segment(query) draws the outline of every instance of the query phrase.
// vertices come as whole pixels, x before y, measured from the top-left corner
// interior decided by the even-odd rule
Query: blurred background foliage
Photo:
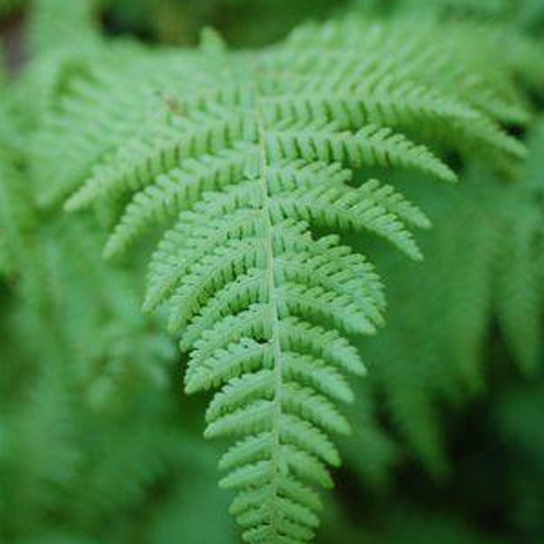
[[[175,543],[234,544],[238,539],[227,509],[229,496],[217,489],[216,446],[202,441],[202,400],[182,398],[180,355],[157,321],[141,316],[142,265],[137,258],[122,267],[95,259],[103,242],[91,220],[80,217],[65,220],[56,203],[38,201],[36,187],[48,183],[39,177],[39,127],[73,78],[85,73],[91,59],[104,54],[103,42],[117,41],[119,58],[142,42],[171,45],[194,44],[204,26],[216,27],[233,47],[255,47],[275,41],[301,22],[361,12],[377,17],[431,18],[505,28],[515,43],[518,35],[544,49],[544,0],[99,0],[92,2],[57,0],[0,0],[0,12],[5,60],[0,79],[0,541],[9,544],[167,544]],[[531,153],[523,166],[498,172],[487,163],[455,157],[463,182],[455,187],[416,186],[400,176],[396,183],[429,213],[436,228],[419,237],[427,260],[422,264],[400,263],[394,252],[374,255],[389,287],[388,326],[379,336],[360,345],[371,371],[350,411],[354,432],[342,445],[344,460],[318,541],[322,544],[541,544],[544,540],[544,383],[542,311],[544,307],[544,69],[542,65],[520,80],[532,118],[523,127],[513,119],[510,129],[527,141]]]

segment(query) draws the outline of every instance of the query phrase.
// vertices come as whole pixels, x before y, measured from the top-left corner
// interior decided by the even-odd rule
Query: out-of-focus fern
[[[91,534],[97,527],[119,525],[119,541],[127,524],[117,513],[148,500],[151,486],[179,460],[182,432],[173,415],[177,408],[166,382],[174,353],[170,341],[156,329],[156,323],[142,316],[138,307],[138,275],[118,270],[93,258],[103,241],[95,225],[85,219],[71,223],[49,209],[37,209],[33,201],[32,186],[28,171],[29,128],[40,124],[44,108],[49,108],[65,83],[82,70],[70,70],[70,63],[58,62],[46,50],[29,70],[36,73],[54,68],[54,77],[42,79],[30,75],[2,90],[0,113],[0,237],[1,272],[2,320],[0,383],[0,540],[8,542],[93,542]],[[48,100],[35,99],[32,108],[25,107],[33,87],[37,84]],[[59,38],[59,59],[70,59],[66,43]],[[113,299],[106,294],[113,284],[118,295]],[[97,542],[113,536],[97,533]],[[70,19],[70,11],[56,10]],[[82,488],[86,489],[86,500],[81,501]],[[77,46],[73,48],[74,59],[79,55]]]
[[[176,407],[166,383],[168,364],[174,358],[170,342],[139,314],[133,278],[125,271],[119,272],[91,257],[98,249],[99,240],[86,221],[71,223],[58,219],[46,228],[32,228],[25,231],[24,248],[14,276],[10,304],[12,308],[8,322],[3,323],[3,332],[10,341],[2,345],[0,428],[5,436],[0,448],[0,479],[1,483],[0,536],[8,542],[15,542],[27,535],[46,542],[44,531],[54,531],[48,516],[61,516],[71,530],[82,534],[108,524],[110,519],[124,525],[117,512],[146,500],[151,486],[177,463],[184,440],[174,417]],[[113,285],[120,296],[114,300],[107,297],[107,287]],[[80,496],[82,487],[86,490],[84,502]]]
[[[402,17],[419,16],[423,15],[441,20],[457,21],[464,20],[476,20],[488,23],[506,23],[511,30],[515,27],[536,30],[541,25],[544,14],[544,6],[541,0],[483,0],[476,2],[472,0],[434,0],[430,1],[422,0],[395,0],[391,1],[375,0],[354,0],[355,6],[374,11],[384,10],[388,13],[399,13]]]
[[[449,15],[466,16],[476,16],[489,18],[495,17],[513,9],[513,2],[510,0],[482,0],[476,3],[471,0],[438,0],[430,3],[423,0],[399,0],[398,4],[400,10],[404,10],[408,13],[413,13],[414,10],[425,10],[427,13],[432,12],[439,16]]]
[[[32,7],[29,18],[28,38],[30,50],[35,55],[41,55],[53,48],[69,50],[68,44],[76,43],[78,47],[90,40],[96,39],[97,11],[97,0],[75,0],[69,3],[58,0],[33,0]]]
[[[514,178],[505,179],[490,171],[488,165],[479,164],[465,175],[464,183],[455,188],[438,188],[432,198],[418,190],[413,196],[423,199],[434,224],[434,229],[422,237],[422,247],[427,258],[424,266],[400,266],[394,255],[380,255],[379,265],[390,288],[389,297],[391,309],[387,329],[376,339],[371,339],[360,346],[365,359],[369,360],[378,389],[384,392],[390,416],[412,448],[431,470],[440,473],[445,464],[440,428],[440,408],[445,402],[457,404],[466,397],[482,391],[487,385],[489,346],[493,334],[500,331],[513,360],[525,374],[534,375],[541,366],[543,350],[542,337],[543,324],[542,265],[543,260],[542,169],[542,121],[535,123],[529,138],[529,159]],[[399,181],[409,191],[409,180]],[[424,283],[428,291],[418,289]]]
[[[24,233],[30,226],[34,219],[30,203],[30,192],[24,184],[20,161],[21,156],[17,140],[17,126],[8,107],[5,94],[0,94],[0,118],[1,122],[0,135],[0,273],[10,275],[15,273],[20,265],[25,246]]]
[[[541,304],[539,259],[542,251],[542,213],[538,201],[529,193],[518,186],[506,186],[495,182],[488,172],[477,171],[455,207],[451,209],[448,220],[437,230],[436,262],[447,289],[446,297],[445,332],[453,361],[461,379],[471,387],[479,387],[483,382],[479,363],[485,338],[489,331],[491,315],[495,309],[500,326],[513,353],[520,366],[527,371],[533,370],[540,359],[540,308]],[[475,230],[469,240],[461,227],[469,221]],[[481,203],[475,207],[474,201]]]
[[[451,335],[448,344],[457,366],[473,385],[478,372],[478,356],[491,322],[491,314],[495,315],[514,359],[524,371],[534,372],[542,356],[541,334],[542,280],[541,266],[543,247],[542,183],[537,181],[541,176],[539,165],[541,154],[541,140],[536,134],[530,146],[532,158],[517,179],[508,182],[494,177],[486,168],[477,168],[468,175],[466,186],[458,192],[458,197],[448,213],[443,215],[445,221],[436,228],[434,252],[431,261],[441,268],[433,270],[443,279],[445,287],[445,333]],[[469,240],[462,225],[469,223],[475,228]],[[429,272],[434,269],[429,262]]]
[[[36,124],[41,121],[41,116],[49,109],[55,107],[56,100],[63,92],[71,77],[77,74],[86,73],[87,68],[93,60],[99,58],[102,51],[102,38],[99,34],[96,7],[94,0],[76,0],[67,3],[60,0],[35,0],[31,5],[25,30],[29,53],[29,58],[21,77],[16,80],[13,99],[19,102],[20,110],[25,114],[22,120]]]

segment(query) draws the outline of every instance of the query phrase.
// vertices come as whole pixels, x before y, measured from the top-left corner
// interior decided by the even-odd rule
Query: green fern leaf
[[[184,382],[188,393],[216,389],[206,416],[206,437],[233,436],[238,440],[220,462],[227,473],[220,485],[239,492],[232,508],[250,544],[301,544],[313,538],[319,506],[311,487],[333,485],[328,467],[339,465],[339,456],[328,435],[349,433],[349,424],[336,405],[354,399],[344,373],[364,374],[364,365],[351,342],[354,334],[373,334],[383,322],[384,290],[371,264],[340,237],[352,232],[359,238],[377,234],[416,260],[422,257],[409,229],[431,225],[423,213],[391,187],[374,179],[398,168],[445,181],[455,181],[455,174],[425,145],[413,143],[400,129],[468,133],[491,153],[521,154],[521,146],[499,129],[496,118],[465,97],[470,92],[444,77],[434,86],[418,52],[419,37],[391,58],[392,43],[381,32],[355,38],[350,23],[303,31],[285,44],[257,54],[231,53],[215,46],[187,64],[205,88],[170,84],[175,93],[161,109],[141,115],[147,120],[132,137],[120,138],[125,129],[119,129],[108,150],[94,151],[97,161],[85,169],[87,179],[66,205],[71,211],[100,203],[124,208],[106,249],[108,256],[123,251],[156,224],[173,223],[160,242],[149,269],[146,310],[166,305],[171,330],[181,335],[180,347],[190,355]],[[175,80],[181,70],[170,62],[158,63],[158,68]],[[112,75],[103,89],[111,88]],[[117,85],[126,85],[122,74]]]

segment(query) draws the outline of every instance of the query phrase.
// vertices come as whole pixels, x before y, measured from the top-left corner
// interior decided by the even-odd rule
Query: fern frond
[[[77,41],[78,45],[90,39],[96,39],[94,26],[98,4],[97,0],[75,0],[67,4],[61,0],[32,0],[30,8],[28,35],[29,45],[32,52],[42,55],[53,48],[67,47]]]
[[[542,215],[539,210],[527,209],[525,216],[508,225],[509,231],[500,260],[504,264],[499,272],[497,289],[498,317],[507,342],[511,347],[515,358],[526,372],[532,372],[538,367],[542,350],[541,334],[542,324],[538,253],[543,251],[541,238],[543,233],[542,228]]]
[[[431,225],[425,214],[391,187],[375,180],[376,173],[404,170],[445,181],[454,181],[455,173],[425,145],[414,142],[399,130],[426,127],[433,135],[448,129],[460,135],[468,133],[491,153],[522,154],[522,146],[499,129],[500,117],[465,97],[475,91],[438,71],[436,58],[434,73],[424,67],[427,58],[417,52],[424,41],[413,35],[408,46],[393,54],[399,40],[390,40],[378,29],[367,37],[348,23],[300,32],[286,43],[258,54],[228,53],[222,47],[205,50],[198,61],[188,59],[196,81],[208,81],[205,90],[182,85],[174,86],[176,93],[160,111],[139,113],[145,121],[134,136],[128,137],[129,120],[116,122],[115,135],[77,167],[80,178],[66,184],[83,183],[65,205],[69,210],[104,204],[122,212],[106,251],[109,256],[125,249],[156,224],[174,222],[161,241],[150,266],[146,307],[166,306],[172,330],[181,335],[181,348],[190,354],[184,383],[188,393],[218,388],[207,411],[206,437],[233,436],[239,440],[221,461],[228,472],[221,485],[239,492],[232,509],[244,530],[244,539],[251,544],[303,543],[311,540],[318,522],[312,485],[332,486],[328,466],[340,462],[329,435],[349,433],[349,425],[335,404],[354,398],[343,373],[364,374],[364,366],[352,343],[352,335],[373,334],[383,321],[384,298],[382,284],[367,259],[344,240],[348,232],[363,240],[369,232],[390,242],[415,260],[421,256],[410,229]],[[151,83],[141,82],[135,95],[145,97],[138,111],[152,108]],[[181,70],[166,61],[157,64],[175,80]],[[126,86],[126,79],[107,76],[113,87]],[[90,93],[98,96],[111,88],[110,83]],[[99,134],[102,118],[89,128]]]
[[[465,104],[503,121],[527,120],[526,106],[512,77],[507,59],[502,63],[489,62],[493,55],[491,47],[494,35],[486,26],[464,25],[439,25],[422,17],[401,19],[393,25],[370,21],[351,16],[344,24],[328,24],[324,32],[318,34],[311,28],[303,28],[293,33],[292,42],[300,53],[296,61],[302,64],[316,63],[316,69],[325,70],[327,61],[311,50],[311,45],[319,47],[319,40],[324,40],[328,47],[336,51],[336,64],[330,71],[330,82],[344,81],[354,75],[349,66],[359,58],[355,73],[360,68],[363,74],[370,73],[370,81],[381,81],[383,77],[392,78],[398,86],[399,79],[409,80],[464,100]],[[360,47],[365,48],[369,55],[360,63]],[[467,124],[467,118],[463,116],[460,124]],[[436,39],[439,34],[439,44]]]

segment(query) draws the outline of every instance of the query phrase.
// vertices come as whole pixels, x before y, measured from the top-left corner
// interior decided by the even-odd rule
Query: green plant
[[[149,271],[146,308],[168,303],[171,331],[182,333],[181,348],[191,353],[185,380],[187,392],[220,387],[207,412],[208,437],[231,435],[239,440],[220,461],[227,474],[221,485],[240,491],[231,509],[245,528],[244,538],[250,542],[308,541],[316,525],[317,501],[306,482],[331,485],[325,464],[337,465],[340,457],[325,433],[348,431],[347,423],[330,401],[350,401],[353,395],[338,370],[363,374],[364,366],[347,338],[354,334],[373,333],[382,322],[383,296],[380,282],[366,258],[325,231],[375,232],[414,258],[421,257],[407,226],[428,227],[427,218],[392,188],[372,179],[371,168],[409,168],[451,182],[455,175],[424,146],[411,143],[398,129],[442,141],[444,147],[464,152],[469,142],[479,142],[480,153],[521,155],[524,148],[497,128],[501,118],[524,119],[523,111],[511,93],[483,84],[494,77],[507,82],[509,66],[482,67],[482,80],[467,84],[442,68],[446,58],[458,61],[460,75],[472,64],[459,48],[465,33],[453,32],[430,57],[423,46],[439,32],[435,27],[417,31],[367,26],[366,38],[361,36],[364,21],[299,31],[285,44],[261,53],[228,53],[215,35],[207,35],[201,53],[177,57],[153,56],[144,85],[130,85],[137,90],[138,136],[126,139],[126,118],[109,133],[120,138],[105,149],[86,150],[85,164],[97,163],[84,186],[67,202],[70,210],[103,201],[110,214],[125,208],[106,247],[106,255],[114,255],[139,239],[150,226],[180,216],[158,246]],[[102,90],[94,81],[66,99],[66,135],[84,125],[94,132],[92,119],[78,116],[95,116],[96,102],[70,116],[85,94],[118,110],[114,97],[127,101],[126,83],[140,72],[131,66],[129,73],[102,76],[106,81]],[[80,182],[70,164],[70,184]],[[457,133],[461,146],[451,140]]]
[[[166,390],[169,364],[176,359],[159,329],[164,316],[186,355],[185,391],[217,390],[206,412],[206,437],[234,436],[236,441],[219,462],[226,472],[221,485],[239,492],[231,507],[249,543],[296,543],[312,541],[321,505],[313,485],[332,486],[328,465],[339,466],[341,457],[328,434],[349,432],[348,421],[335,405],[353,403],[347,412],[358,427],[345,446],[347,465],[363,478],[383,483],[391,467],[400,463],[399,444],[381,426],[375,413],[384,408],[405,441],[434,475],[445,475],[449,465],[441,440],[439,403],[464,400],[484,389],[484,351],[495,316],[510,352],[523,370],[536,374],[540,359],[542,242],[538,150],[542,138],[533,116],[544,82],[539,43],[503,26],[414,21],[405,15],[381,20],[351,15],[348,19],[301,27],[283,42],[257,50],[230,51],[215,32],[205,30],[199,49],[148,48],[127,40],[113,42],[101,36],[95,3],[79,3],[68,11],[62,2],[35,2],[29,34],[35,57],[6,94],[0,161],[0,262],[6,278],[10,359],[23,360],[32,383],[5,396],[10,415],[0,433],[21,436],[0,460],[0,472],[10,476],[6,503],[21,504],[22,520],[12,519],[7,538],[18,538],[30,525],[48,524],[44,511],[71,511],[63,497],[82,487],[82,473],[90,479],[88,502],[68,515],[69,525],[81,532],[100,525],[111,509],[143,503],[147,488],[186,455],[179,441],[191,435]],[[382,237],[418,262],[422,255],[412,230],[432,226],[437,228],[420,237],[428,263],[406,264],[380,244]],[[148,268],[145,310],[159,310],[157,319],[141,316],[135,308],[148,248],[155,248]],[[169,526],[150,530],[148,538],[167,539],[176,531],[171,515],[157,516]],[[101,227],[111,231],[104,253],[118,261],[111,265],[98,260]],[[460,187],[413,183],[415,177],[452,181],[462,176]],[[92,207],[95,215],[64,217],[59,207],[66,199],[69,211]],[[529,130],[530,161],[525,166],[526,145],[507,131]],[[364,374],[367,360],[370,384],[348,383],[344,373]],[[384,333],[369,339],[384,322],[385,288],[392,318]],[[131,530],[120,522],[115,541],[131,542]],[[40,493],[18,493],[24,473]],[[77,431],[82,422],[95,434],[89,443]],[[122,431],[133,413],[135,441]],[[114,435],[121,445],[118,457],[107,453]],[[167,512],[186,496],[180,485]],[[27,453],[49,443],[39,460]],[[41,353],[48,365],[28,364]],[[31,338],[41,338],[39,350],[29,349]],[[507,44],[501,58],[496,57],[497,44]],[[60,472],[54,454],[64,451]],[[126,477],[114,474],[126,463]],[[90,538],[105,538],[94,528]],[[384,407],[375,398],[384,392]]]

